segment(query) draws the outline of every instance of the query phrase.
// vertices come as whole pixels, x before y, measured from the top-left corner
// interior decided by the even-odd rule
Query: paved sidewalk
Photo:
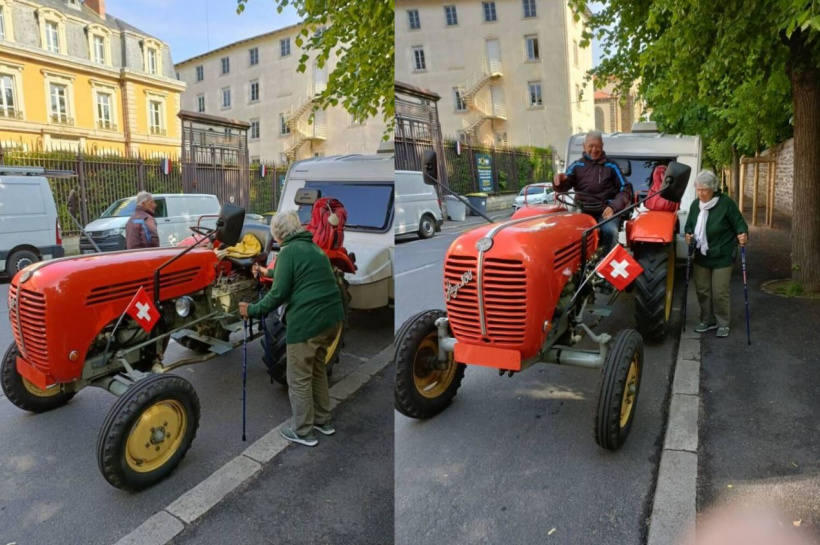
[[[726,339],[717,339],[713,330],[702,336],[700,436],[698,484],[698,512],[702,513],[717,504],[726,501],[748,504],[760,501],[777,505],[781,512],[780,523],[799,532],[816,532],[820,526],[820,419],[820,358],[817,326],[820,322],[820,300],[789,299],[764,293],[760,285],[767,280],[790,277],[790,218],[775,216],[777,229],[751,227],[747,258],[752,346],[747,345],[743,286],[739,255],[732,279],[731,336]],[[699,312],[695,304],[688,309],[693,314]]]

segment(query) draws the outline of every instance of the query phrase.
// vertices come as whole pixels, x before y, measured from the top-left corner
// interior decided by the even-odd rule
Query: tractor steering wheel
[[[577,207],[581,212],[588,213],[600,213],[609,205],[605,199],[597,195],[579,191],[575,191],[572,199],[568,193],[560,193],[556,192],[555,197],[556,200],[567,207]],[[576,197],[582,197],[581,199]]]

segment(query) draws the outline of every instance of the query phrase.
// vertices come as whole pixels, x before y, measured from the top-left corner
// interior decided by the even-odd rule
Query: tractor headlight
[[[194,307],[194,303],[193,299],[187,296],[184,296],[176,300],[175,305],[176,312],[179,316],[184,318],[190,315]]]

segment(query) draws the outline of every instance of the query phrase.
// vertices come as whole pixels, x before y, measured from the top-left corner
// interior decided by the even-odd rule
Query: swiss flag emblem
[[[629,254],[622,245],[616,245],[614,249],[607,255],[595,269],[598,275],[610,282],[617,290],[623,290],[628,286],[639,276],[643,273],[643,269]]]
[[[160,317],[160,315],[144,288],[141,286],[127,307],[126,312],[149,334],[153,327]]]

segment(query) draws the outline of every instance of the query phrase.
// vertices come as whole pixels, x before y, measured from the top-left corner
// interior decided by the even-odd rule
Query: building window
[[[47,21],[45,27],[47,51],[54,53],[59,53],[60,50],[59,45],[59,35],[58,24],[55,22]]]
[[[205,111],[205,94],[201,94],[197,96],[197,109],[198,113],[204,113]]]
[[[409,23],[409,28],[412,30],[416,30],[420,29],[420,20],[419,13],[417,9],[412,9],[407,11]]]
[[[576,98],[577,100],[576,105],[578,110],[581,110],[582,94],[581,88],[580,86],[576,84],[575,86],[576,94]]]
[[[147,66],[147,70],[149,74],[156,75],[158,71],[157,54],[156,49],[152,48],[148,48],[147,53],[147,58],[148,62]]]
[[[455,111],[462,112],[466,110],[466,105],[462,96],[461,97],[461,92],[459,88],[453,88],[454,93]]]
[[[73,119],[69,118],[70,113],[68,107],[68,89],[66,85],[52,83],[50,86],[50,95],[51,117],[52,123],[69,124],[73,124]]]
[[[0,6],[0,40],[5,40],[5,19],[4,6]]]
[[[253,66],[258,64],[259,60],[259,53],[258,48],[254,47],[249,50],[250,60],[250,65]]]
[[[578,43],[574,39],[573,44],[573,53],[574,65],[578,67]]]
[[[177,71],[175,72],[176,80],[180,80],[180,73]]]
[[[164,135],[166,134],[164,121],[163,108],[163,102],[155,100],[149,100],[149,118],[150,132],[151,134]]]
[[[413,51],[414,64],[415,70],[426,70],[426,65],[424,52],[423,47],[415,47],[411,50]]]
[[[496,6],[494,0],[489,2],[482,2],[484,19],[485,22],[493,22],[497,20]]]
[[[447,6],[444,6],[446,22],[446,26],[456,26],[458,23],[456,7],[455,5],[451,5]]]
[[[106,129],[110,129],[114,128],[112,118],[112,99],[111,94],[99,92],[97,94],[97,124],[98,128]]]
[[[221,66],[222,74],[228,74],[230,71],[230,61],[229,57],[225,57],[221,59]]]
[[[280,135],[287,135],[291,133],[290,128],[287,124],[287,114],[283,113],[281,114],[280,115]]]
[[[540,81],[536,82],[528,82],[529,96],[529,107],[538,107],[543,106],[541,82]]]
[[[281,57],[286,57],[291,54],[290,39],[289,37],[280,40],[280,53]]]
[[[258,80],[250,81],[250,102],[259,101],[259,84]]]
[[[15,95],[15,81],[13,77],[8,75],[0,75],[0,116],[10,118],[21,118]]]
[[[204,79],[204,67],[200,65],[196,67],[196,80],[197,82],[205,80]]]
[[[253,120],[250,124],[250,139],[260,139],[260,124],[259,120]]]
[[[605,116],[602,107],[596,105],[595,110],[595,127],[597,131],[605,132]]]
[[[222,109],[226,109],[231,107],[231,88],[223,88],[222,91]]]
[[[524,18],[532,18],[536,17],[536,4],[535,0],[523,0]]]
[[[537,36],[525,36],[526,46],[526,53],[528,61],[536,61],[540,60],[539,47],[538,40]]]

